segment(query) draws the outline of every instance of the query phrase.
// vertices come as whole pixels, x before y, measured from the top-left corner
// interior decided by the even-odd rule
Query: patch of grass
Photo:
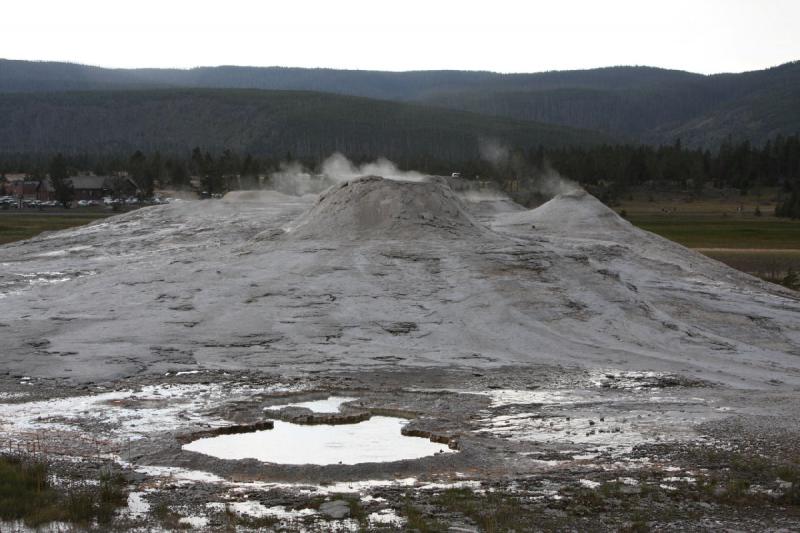
[[[321,505],[327,501],[329,501],[329,497],[319,495],[321,496],[313,496],[305,500],[299,500],[288,504],[285,508],[292,510],[301,510],[306,508],[318,510]],[[332,499],[348,499],[345,497],[337,496]]]
[[[534,515],[520,506],[518,497],[510,495],[491,492],[484,494],[477,494],[470,489],[462,488],[460,489],[447,489],[434,501],[450,511],[460,513],[474,521],[483,531],[490,532],[508,531],[519,528],[520,524],[532,524],[538,513]]]
[[[127,494],[123,477],[106,472],[101,472],[98,485],[80,484],[64,489],[53,487],[49,481],[48,464],[33,457],[21,456],[0,457],[0,519],[7,521],[20,520],[32,528],[53,521],[63,521],[84,525],[91,524],[96,521],[99,525],[109,525],[113,520],[116,509],[127,504]]]
[[[446,531],[445,526],[434,519],[428,518],[425,514],[416,507],[410,497],[407,497],[403,506],[402,511],[406,519],[406,529],[412,531],[417,531],[420,533],[436,533]]]
[[[624,533],[646,533],[652,530],[647,524],[647,521],[640,518],[638,518],[620,528],[620,531]]]
[[[272,516],[255,517],[247,516],[237,515],[236,524],[242,527],[260,531],[262,531],[270,528],[279,522],[279,518]]]
[[[126,481],[121,474],[108,471],[102,471],[100,477],[100,482],[99,489],[95,494],[97,508],[96,515],[98,522],[102,524],[107,524],[111,522],[117,509],[127,505],[128,496],[126,486]]]
[[[616,497],[620,496],[621,490],[624,485],[623,483],[616,481],[612,481],[603,483],[598,489],[598,491],[602,496],[607,498],[612,497]]]
[[[770,215],[774,210],[774,198],[778,191],[765,191],[763,196],[708,198],[704,199],[664,194],[657,202],[649,202],[641,198],[624,200],[621,208],[633,224],[690,248],[697,249],[703,253],[732,267],[774,282],[781,282],[790,268],[800,270],[800,222],[777,218]],[[757,207],[763,216],[754,215]]]
[[[780,497],[780,501],[785,504],[795,506],[800,506],[800,484],[796,480],[789,489],[785,491],[783,495]]]
[[[39,213],[31,212],[20,213],[13,211],[0,211],[0,245],[33,237],[45,231],[55,231],[83,225],[116,214],[109,211],[83,211],[72,213],[51,213],[43,212]]]
[[[365,510],[361,505],[358,497],[350,496],[342,499],[348,502],[350,513],[350,518],[355,519],[359,523],[361,531],[366,531],[368,528],[368,516]]]
[[[708,469],[710,473],[697,477],[697,482],[692,492],[683,491],[685,496],[694,492],[696,497],[702,500],[740,506],[758,506],[775,501],[791,506],[800,506],[800,463],[775,460],[755,454],[745,454],[733,451],[719,450],[711,448],[701,448],[694,451],[693,456],[697,463]],[[761,491],[750,491],[756,485],[773,491],[778,496],[771,496]],[[778,481],[789,482],[790,486],[779,486]]]
[[[163,527],[168,530],[190,529],[191,525],[180,522],[180,514],[172,510],[170,506],[164,501],[160,501],[153,506],[150,512],[153,517],[156,518]]]
[[[774,249],[796,249],[800,240],[800,223],[775,219],[727,219],[705,218],[690,216],[661,217],[653,216],[642,216],[634,217],[629,215],[630,221],[640,227],[691,248]]]
[[[759,277],[767,281],[793,288],[791,280],[785,278],[792,272],[800,272],[800,222],[768,217],[750,217],[704,212],[674,212],[668,215],[649,212],[638,212],[632,215],[627,209],[627,218],[636,226],[698,251],[733,268]]]
[[[581,487],[574,490],[570,495],[568,502],[568,506],[567,510],[573,514],[578,515],[589,515],[606,510],[605,494],[601,493],[601,490]]]
[[[51,488],[48,479],[48,469],[46,463],[29,460],[19,457],[1,457],[0,462],[0,518],[5,521],[24,520],[27,525],[34,526],[53,520],[59,515],[56,506],[58,499],[56,492]]]
[[[800,484],[800,465],[794,464],[784,464],[786,465],[781,465],[775,468],[775,473],[779,479],[797,484]]]

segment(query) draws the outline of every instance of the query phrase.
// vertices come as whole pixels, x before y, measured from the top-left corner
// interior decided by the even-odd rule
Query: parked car
[[[5,209],[14,208],[18,207],[18,201],[13,197],[9,196],[0,197],[0,208]]]

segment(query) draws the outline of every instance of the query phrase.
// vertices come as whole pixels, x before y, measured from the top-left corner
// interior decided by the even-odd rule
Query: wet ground
[[[263,528],[318,530],[508,530],[575,529],[653,529],[796,528],[800,519],[797,494],[799,423],[797,394],[760,391],[732,391],[672,375],[607,369],[595,372],[572,368],[530,367],[477,372],[433,372],[422,370],[296,377],[210,372],[184,373],[99,387],[54,390],[46,379],[4,380],[5,404],[0,405],[5,450],[48,455],[61,484],[94,478],[101,465],[113,464],[128,479],[128,507],[119,510],[114,529],[173,528],[257,530]],[[280,430],[263,427],[268,421],[304,429],[349,430],[365,423],[401,419],[405,422],[376,426],[390,443],[389,453],[404,453],[402,439],[420,440],[407,449],[428,451],[416,459],[358,462],[359,448],[349,443],[346,451],[352,460],[334,461],[335,450],[322,449],[305,464],[278,464],[251,459],[222,459],[192,450],[192,444],[222,437],[239,437]],[[372,459],[370,445],[380,444],[380,432],[365,437],[362,457]],[[281,442],[275,453],[292,453]],[[269,443],[254,452],[269,454]],[[299,443],[297,453],[309,452]]]

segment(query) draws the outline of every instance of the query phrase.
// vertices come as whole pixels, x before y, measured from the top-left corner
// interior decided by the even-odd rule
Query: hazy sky
[[[284,0],[279,2],[248,0],[138,0],[134,3],[110,0],[4,0],[0,14],[0,57],[16,59],[59,60],[114,67],[185,67],[228,64],[266,66],[271,65],[392,70],[435,69],[459,69],[523,72],[619,65],[649,65],[707,73],[753,70],[800,59],[800,0],[553,0],[549,2],[497,0],[472,1]]]

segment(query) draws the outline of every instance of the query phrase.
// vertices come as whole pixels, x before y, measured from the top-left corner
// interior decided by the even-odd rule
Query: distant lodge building
[[[28,200],[32,200],[49,201],[54,199],[54,192],[48,180],[16,180],[11,182],[6,188],[6,193],[19,199]]]
[[[74,200],[94,200],[98,201],[107,196],[122,197],[136,195],[141,191],[134,180],[126,176],[87,176],[75,176],[68,179],[72,183],[74,192]],[[49,179],[34,180],[26,179],[17,179],[6,186],[7,194],[26,200],[50,201],[55,199],[55,193]]]

